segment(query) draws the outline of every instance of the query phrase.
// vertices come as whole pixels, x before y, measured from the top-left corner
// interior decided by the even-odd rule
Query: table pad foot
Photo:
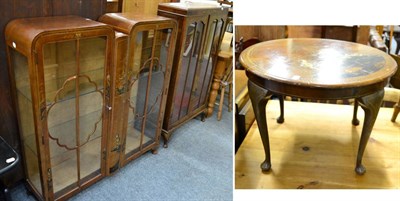
[[[358,119],[354,119],[353,118],[352,123],[354,126],[358,126],[360,122],[359,121]]]
[[[355,168],[355,172],[359,175],[363,175],[366,171],[366,168],[361,164],[359,165]]]
[[[265,160],[262,164],[261,162],[260,168],[261,167],[262,172],[267,172],[271,170],[271,165],[270,161]]]
[[[284,118],[281,116],[280,115],[277,119],[277,123],[281,124],[284,123]]]

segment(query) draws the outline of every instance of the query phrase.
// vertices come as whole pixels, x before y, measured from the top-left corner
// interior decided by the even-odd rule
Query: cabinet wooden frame
[[[139,15],[131,13],[109,13],[100,17],[98,21],[111,25],[116,31],[126,34],[125,46],[125,50],[116,43],[116,61],[115,59],[116,77],[112,121],[112,130],[109,137],[111,144],[109,155],[111,160],[110,173],[125,165],[130,161],[151,150],[154,154],[157,152],[164,114],[174,53],[177,30],[177,24],[175,20],[159,16],[151,15]],[[129,127],[131,121],[129,116],[132,112],[135,113],[135,107],[129,104],[133,102],[140,102],[140,93],[144,102],[143,125],[136,130]],[[139,143],[137,147],[128,141],[129,135],[132,141],[135,132],[140,132]],[[143,87],[138,86],[136,92],[134,90],[136,82],[140,84],[142,78],[147,79],[147,84]],[[153,126],[153,130],[147,128],[144,124],[152,122]],[[153,139],[145,141],[146,137],[145,133]],[[153,113],[153,118],[151,121],[151,113]],[[147,108],[151,108],[147,114]],[[116,148],[121,151],[115,152]],[[159,88],[159,90],[154,90],[154,88]],[[135,92],[138,96],[133,96]]]
[[[11,21],[7,26],[5,32],[11,85],[13,89],[12,94],[17,114],[22,145],[25,170],[28,186],[39,200],[65,200],[102,178],[106,175],[106,161],[107,133],[109,128],[108,121],[110,114],[111,94],[112,64],[112,51],[114,47],[114,31],[110,26],[87,19],[75,16],[59,16],[55,17],[46,17],[19,19]],[[75,133],[74,137],[62,135]]]
[[[178,30],[177,42],[174,59],[168,96],[162,134],[164,141],[164,147],[168,147],[168,142],[171,136],[171,132],[189,120],[203,113],[202,120],[205,117],[213,73],[216,63],[217,55],[226,27],[228,11],[228,7],[224,7],[217,4],[192,2],[188,3],[163,3],[159,4],[158,11],[159,15],[175,19],[178,23]],[[199,39],[198,34],[201,34]]]

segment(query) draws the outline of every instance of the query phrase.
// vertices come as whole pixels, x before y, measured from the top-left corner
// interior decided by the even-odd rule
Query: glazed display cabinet
[[[179,32],[178,33],[173,65],[164,121],[162,135],[164,139],[164,147],[168,147],[168,142],[172,131],[184,123],[202,113],[204,118],[206,111],[208,98],[213,74],[213,70],[216,63],[217,55],[222,38],[225,31],[228,8],[215,3],[185,2],[187,3],[160,3],[158,9],[158,14],[167,17],[177,20]]]
[[[112,130],[109,137],[110,147],[109,146],[110,170],[111,173],[128,162],[146,152],[151,150],[155,153],[159,145],[159,139],[161,131],[165,108],[176,40],[177,24],[175,20],[159,16],[143,15],[137,15],[130,13],[111,13],[101,16],[99,21],[111,25],[118,32],[116,39],[115,58],[116,74],[112,115]]]
[[[11,21],[7,26],[5,31],[11,84],[13,88],[13,97],[18,115],[18,120],[23,151],[23,159],[28,186],[39,200],[64,200],[106,175],[106,164],[107,136],[110,111],[110,91],[113,42],[115,37],[112,28],[102,23],[75,16],[59,16],[49,17],[18,19]]]

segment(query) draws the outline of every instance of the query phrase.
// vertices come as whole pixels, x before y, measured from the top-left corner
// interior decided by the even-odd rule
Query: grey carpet
[[[214,115],[203,122],[197,119],[192,120],[175,130],[169,143],[169,147],[166,149],[161,146],[157,155],[147,153],[133,161],[123,168],[118,171],[115,175],[105,178],[76,195],[71,200],[77,201],[90,201],[94,200],[99,201],[118,200],[122,201],[139,200],[172,200],[176,201],[180,200],[184,201],[195,200],[233,200],[233,135],[232,112],[228,113],[225,105],[221,122],[216,120],[216,111],[214,111]],[[24,185],[21,184],[11,190],[11,194],[14,201],[36,200],[31,196],[27,195]]]

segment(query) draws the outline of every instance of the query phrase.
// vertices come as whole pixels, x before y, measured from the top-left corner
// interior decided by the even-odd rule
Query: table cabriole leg
[[[359,120],[357,118],[358,106],[358,102],[356,98],[354,101],[354,106],[353,115],[352,124],[355,126],[359,125]]]
[[[284,121],[284,97],[283,95],[279,95],[278,98],[279,98],[280,108],[280,115],[277,120],[277,123],[282,124]]]
[[[365,112],[365,115],[360,141],[357,157],[356,166],[355,170],[357,174],[362,175],[364,174],[366,170],[364,166],[362,164],[362,158],[368,141],[375,122],[382,102],[384,94],[384,90],[383,89],[375,93],[364,97],[358,98],[356,100]]]
[[[268,171],[271,169],[270,150],[268,131],[267,127],[266,114],[266,105],[268,101],[272,95],[272,93],[258,86],[249,80],[248,83],[248,87],[249,95],[253,108],[253,109],[258,126],[258,127],[263,144],[265,153],[265,160],[261,163],[261,167],[262,171]]]

